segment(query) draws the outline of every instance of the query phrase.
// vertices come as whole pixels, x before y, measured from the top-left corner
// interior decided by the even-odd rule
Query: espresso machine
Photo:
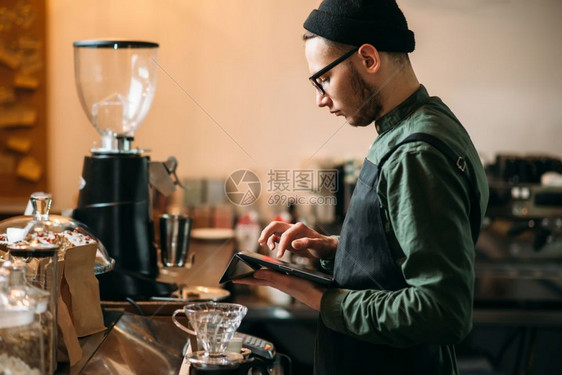
[[[84,157],[83,169],[77,206],[73,212],[73,217],[86,225],[101,241],[116,264],[114,271],[99,276],[101,295],[103,299],[114,300],[129,297],[141,299],[153,296],[167,296],[174,290],[174,286],[154,281],[158,274],[151,200],[153,187],[166,195],[174,191],[175,161],[172,157],[167,163],[151,162],[146,150],[131,147],[135,133],[150,108],[156,88],[157,66],[156,60],[158,44],[143,41],[103,40],[86,40],[74,42],[75,72],[76,86],[81,105],[91,123],[101,136],[100,144],[91,149],[91,155]]]
[[[486,215],[491,220],[502,220],[511,224],[506,233],[511,238],[522,238],[526,235],[532,239],[530,251],[526,251],[526,256],[541,257],[545,255],[556,255],[556,259],[562,256],[561,250],[555,251],[555,247],[562,250],[562,184],[549,182],[548,176],[562,176],[562,159],[552,156],[539,154],[529,155],[507,154],[498,154],[494,164],[487,166],[487,172],[490,189],[489,203]]]
[[[562,305],[562,182],[555,180],[562,178],[562,159],[555,156],[536,154],[497,154],[495,162],[486,166],[489,188],[489,201],[480,236],[476,245],[475,260],[475,307],[502,308],[506,306],[527,309],[530,315],[535,310],[558,308]]]

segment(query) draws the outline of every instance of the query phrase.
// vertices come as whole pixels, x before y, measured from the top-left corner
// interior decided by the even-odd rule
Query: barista
[[[339,288],[324,288],[308,281],[268,270],[256,271],[253,277],[236,281],[241,283],[272,286],[291,295],[320,313],[314,362],[316,374],[458,374],[453,345],[463,339],[471,330],[474,274],[473,266],[474,246],[487,202],[487,186],[485,174],[469,135],[448,107],[437,97],[430,97],[425,87],[418,82],[408,56],[415,48],[414,34],[408,28],[405,17],[394,0],[325,0],[305,20],[305,51],[318,106],[325,107],[334,115],[344,117],[351,126],[362,127],[374,123],[378,135],[367,154],[339,237],[324,236],[303,224],[271,223],[262,231],[259,241],[281,256],[287,251],[320,260],[324,268],[332,270]]]

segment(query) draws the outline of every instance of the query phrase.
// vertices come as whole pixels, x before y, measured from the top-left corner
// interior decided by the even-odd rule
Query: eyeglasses
[[[320,80],[320,76],[321,77],[336,66],[345,60],[350,57],[357,51],[358,51],[359,47],[357,47],[349,51],[320,70],[316,73],[309,77],[309,79],[312,84],[322,95],[326,95],[323,85],[324,80]]]

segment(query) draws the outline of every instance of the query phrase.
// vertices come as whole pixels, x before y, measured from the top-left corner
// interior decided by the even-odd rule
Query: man
[[[278,288],[320,312],[315,354],[315,374],[458,374],[453,345],[463,339],[471,329],[474,274],[473,269],[474,249],[488,195],[486,178],[477,153],[467,133],[448,107],[438,97],[431,97],[417,79],[406,53],[414,51],[414,38],[400,9],[394,0],[324,0],[305,22],[305,52],[318,105],[345,119],[353,126],[366,126],[374,122],[378,134],[366,157],[339,237],[324,236],[302,224],[271,223],[263,230],[259,242],[282,256],[286,251],[320,260],[324,268],[333,270],[337,288],[324,288],[304,280],[263,269],[238,282]]]

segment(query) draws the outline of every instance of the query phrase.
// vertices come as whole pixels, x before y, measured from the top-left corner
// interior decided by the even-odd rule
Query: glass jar
[[[63,259],[66,249],[72,247],[96,243],[97,248],[94,269],[96,275],[111,271],[114,267],[115,260],[110,258],[104,246],[88,229],[85,225],[75,220],[57,215],[50,215],[52,200],[51,194],[40,192],[31,194],[30,201],[33,212],[32,216],[19,216],[0,221],[0,261],[8,258],[6,254],[8,246],[23,240],[32,243],[54,244],[59,246],[59,256]]]
[[[45,373],[49,374],[53,374],[56,369],[57,364],[56,359],[56,347],[57,343],[56,338],[57,329],[56,314],[56,307],[50,297],[51,293],[43,289],[34,286],[28,282],[26,278],[27,264],[19,259],[13,262],[7,261],[1,267],[9,271],[8,284],[8,295],[11,300],[18,299],[22,301],[31,308],[34,304],[35,319],[41,325],[44,342],[44,357]]]
[[[8,246],[8,254],[18,267],[13,267],[10,262],[5,262],[4,266],[12,272],[9,285],[12,294],[16,292],[23,294],[27,291],[32,299],[31,293],[39,296],[38,292],[25,286],[27,280],[34,288],[38,288],[48,293],[46,303],[43,295],[38,305],[34,310],[38,315],[38,320],[42,329],[45,342],[44,354],[47,373],[51,374],[55,371],[57,363],[56,357],[57,333],[57,304],[59,292],[58,275],[58,246],[53,244],[47,244],[35,242],[30,243],[22,241]]]
[[[20,295],[16,294],[10,298],[10,289],[8,285],[9,271],[5,269],[0,269],[0,368],[3,374],[20,375],[40,375],[45,374],[44,357],[44,345],[41,325],[35,319],[35,302],[31,300],[24,301]]]

